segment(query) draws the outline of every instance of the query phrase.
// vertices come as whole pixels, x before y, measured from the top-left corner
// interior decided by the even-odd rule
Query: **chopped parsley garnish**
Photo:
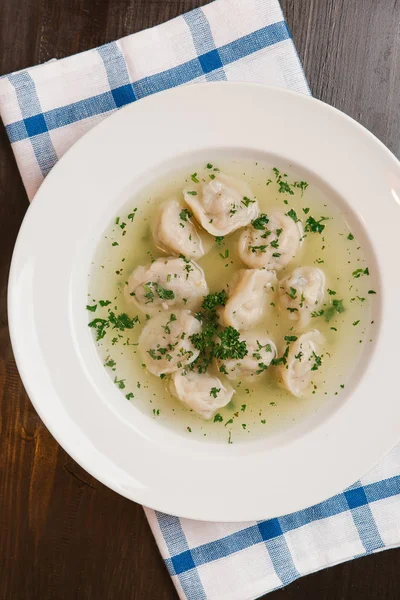
[[[120,389],[124,389],[126,387],[125,384],[125,380],[123,379],[118,380],[117,375],[114,380],[114,382],[117,386]]]
[[[284,336],[284,340],[288,343],[295,342],[298,338],[298,337],[294,335],[292,336]]]
[[[255,253],[259,251],[259,252],[264,253],[266,252],[267,245],[260,245],[258,246],[249,246],[249,249],[251,249],[252,253]]]
[[[199,179],[198,178],[197,173],[193,173],[191,176],[191,180],[195,183],[199,183]]]
[[[286,292],[287,295],[292,299],[296,299],[297,297],[297,292],[296,288],[290,287],[290,292]]]
[[[118,241],[117,243],[116,241],[112,243],[112,245],[113,247],[118,246],[119,246]]]
[[[169,335],[171,332],[169,325],[171,323],[177,320],[177,318],[175,314],[170,314],[170,318],[169,321],[167,321],[166,325],[162,326],[162,327],[167,335]]]
[[[187,194],[194,196],[197,196],[197,192],[195,191],[187,191]]]
[[[325,309],[320,309],[319,311],[315,311],[311,313],[311,317],[319,317],[323,315],[325,311],[323,310]]]
[[[293,219],[294,222],[298,222],[299,220],[295,211],[293,210],[295,209],[290,209],[286,214],[286,216],[288,216]]]
[[[212,169],[213,167],[214,166],[210,163],[209,162],[206,166],[207,169]]]
[[[314,363],[311,369],[311,371],[316,371],[320,367],[322,363],[322,359],[321,356],[319,356],[313,351],[312,355],[314,359]]]
[[[334,291],[328,288],[327,291],[329,295],[336,295],[336,291]]]
[[[216,235],[215,240],[218,245],[222,245],[221,244],[224,240],[224,236],[217,236]]]
[[[289,346],[288,344],[284,353],[281,357],[274,358],[271,362],[271,365],[274,366],[278,366],[282,364],[286,365],[289,351]]]
[[[95,328],[96,332],[96,341],[98,341],[102,339],[106,335],[106,331],[109,325],[108,320],[106,319],[97,318],[95,319],[89,323],[89,327],[94,328]]]
[[[354,235],[351,233],[349,233],[349,235],[347,237],[348,240],[354,240]]]
[[[212,421],[217,422],[223,422],[223,418],[221,414],[217,413],[216,415],[215,413],[214,420]]]
[[[300,182],[294,182],[293,187],[295,187],[301,189],[302,193],[302,197],[303,196],[304,192],[307,188],[309,184],[307,182],[303,181],[298,181]]]
[[[128,215],[128,219],[132,222],[135,216],[136,216],[137,208],[134,208],[132,212]]]
[[[241,412],[244,412],[245,411],[247,406],[246,404],[242,404],[241,407]]]
[[[299,311],[297,310],[299,309],[295,308],[288,307],[287,309],[290,313],[297,312]]]
[[[179,214],[181,220],[185,221],[185,222],[193,216],[190,210],[186,208],[184,208]]]
[[[116,362],[112,359],[109,359],[104,365],[105,367],[114,368],[116,366]]]
[[[171,300],[175,298],[175,294],[172,290],[168,290],[164,288],[157,283],[153,281],[153,285],[160,299],[165,300]]]
[[[305,227],[305,231],[309,232],[320,233],[325,229],[325,225],[321,223],[327,219],[328,221],[327,217],[321,217],[319,221],[318,221],[314,218],[311,216],[307,219]]]
[[[332,304],[325,312],[325,319],[327,322],[331,320],[335,315],[335,314],[339,314],[344,313],[345,309],[343,305],[343,300],[333,299]]]
[[[357,320],[353,322],[353,326],[355,326],[359,324],[360,322],[360,320]]]
[[[303,212],[306,214],[308,214],[310,210],[310,208],[303,208]]]
[[[270,242],[270,245],[274,248],[279,248],[279,244],[278,240],[274,240]]]
[[[218,393],[222,390],[219,388],[213,387],[210,391],[210,396],[213,396],[211,397],[216,398]]]
[[[201,305],[203,309],[213,311],[218,306],[225,306],[228,296],[227,292],[225,290],[221,290],[219,293],[209,294],[203,298],[202,305]]]
[[[242,202],[246,208],[251,204],[256,202],[255,200],[251,200],[247,197],[243,197]]]
[[[126,399],[130,400],[131,399],[135,396],[134,395],[132,392],[127,393],[125,397],[127,398]]]
[[[368,294],[376,294],[376,291],[372,290],[368,290]]]
[[[294,195],[294,191],[291,188],[291,187],[286,180],[281,180],[277,182],[279,186],[278,191],[280,193],[287,193],[291,195]]]
[[[265,230],[265,228],[269,221],[269,219],[266,214],[262,213],[261,213],[258,218],[257,218],[251,222],[252,225],[254,229],[259,230]]]
[[[369,275],[369,271],[368,267],[364,269],[360,268],[356,270],[352,273],[353,278],[359,278],[363,275]]]
[[[223,255],[222,253],[219,254],[222,259],[227,259],[229,256],[229,251],[230,250],[226,249]]]
[[[219,333],[220,343],[215,345],[214,352],[215,357],[223,360],[226,359],[243,359],[248,353],[245,341],[240,341],[240,332],[230,326],[228,326]]]
[[[97,308],[97,304],[91,306],[87,304],[86,309],[91,312],[95,312]]]

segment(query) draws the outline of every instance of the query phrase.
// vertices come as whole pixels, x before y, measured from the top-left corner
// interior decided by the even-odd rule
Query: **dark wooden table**
[[[13,245],[27,206],[27,200],[5,132],[0,127],[0,517],[0,600],[115,600],[176,600],[174,588],[160,557],[141,507],[119,496],[92,478],[59,447],[35,412],[22,386],[10,347],[7,323],[6,300],[7,277]],[[314,95],[348,113],[375,133],[396,155],[400,156],[400,2],[396,0],[282,0],[282,5]],[[0,0],[0,74],[78,52],[159,23],[208,2],[204,0]],[[400,596],[400,550],[393,550],[338,566],[304,578],[285,589],[268,595],[269,600],[397,600]]]

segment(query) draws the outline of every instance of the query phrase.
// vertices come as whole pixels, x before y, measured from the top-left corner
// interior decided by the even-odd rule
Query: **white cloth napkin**
[[[28,196],[32,199],[43,179],[57,161],[80,136],[120,107],[162,90],[182,84],[219,80],[259,82],[287,88],[304,93],[309,91],[301,66],[277,0],[217,0],[202,9],[197,9],[160,26],[127,37],[99,48],[0,78],[0,113],[8,134]],[[249,600],[291,582],[298,577],[337,563],[400,544],[400,450],[399,446],[376,468],[348,490],[314,507],[286,516],[259,522],[226,524],[197,522],[170,516],[145,509],[152,530],[180,597],[189,600]]]

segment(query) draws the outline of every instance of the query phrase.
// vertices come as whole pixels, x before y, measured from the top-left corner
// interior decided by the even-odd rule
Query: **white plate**
[[[14,252],[9,287],[9,320],[14,351],[23,382],[41,418],[64,449],[91,474],[123,496],[159,510],[188,518],[223,521],[254,520],[285,514],[321,501],[353,483],[389,451],[400,438],[400,408],[398,382],[400,335],[398,258],[400,254],[400,170],[398,161],[375,137],[351,119],[319,101],[284,90],[245,84],[216,83],[188,86],[155,95],[124,108],[88,133],[67,153],[46,178],[24,220]],[[261,440],[228,445],[197,441],[183,437],[144,415],[126,400],[109,379],[97,355],[86,313],[87,275],[96,244],[111,218],[134,190],[148,182],[157,173],[181,163],[228,151],[241,155],[259,157],[272,154],[333,188],[351,225],[367,249],[374,288],[379,291],[374,301],[375,339],[342,399],[329,402],[316,414],[284,433]]]

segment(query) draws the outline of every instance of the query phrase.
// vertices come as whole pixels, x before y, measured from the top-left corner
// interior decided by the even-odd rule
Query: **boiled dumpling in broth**
[[[277,355],[277,349],[275,343],[265,334],[261,332],[253,331],[244,333],[240,336],[240,340],[246,342],[247,354],[243,359],[230,359],[217,362],[220,372],[225,374],[228,378],[233,380],[238,379],[251,380],[264,374],[273,360]]]
[[[190,210],[183,207],[181,203],[175,199],[171,199],[162,204],[156,217],[153,229],[153,236],[156,246],[160,249],[166,252],[191,258],[201,258],[206,252],[205,244],[203,244],[203,239],[206,234],[201,234],[192,219],[192,214]]]
[[[301,328],[305,326],[309,323],[312,312],[317,312],[323,301],[325,293],[326,278],[324,273],[321,269],[311,266],[297,267],[291,274],[279,282],[279,294],[281,307],[288,312],[289,319],[298,320]]]
[[[256,219],[242,233],[239,240],[239,255],[244,264],[251,268],[264,268],[272,270],[279,270],[286,266],[296,255],[300,247],[303,231],[300,221],[296,222],[289,216],[279,211],[271,211],[268,215],[262,214]]]
[[[168,312],[160,313],[148,320],[143,329],[139,339],[139,348],[143,363],[151,374],[158,375],[172,373],[184,367],[192,362],[198,357],[199,353],[190,340],[190,336],[201,331],[201,323],[187,310],[178,310],[172,313]]]
[[[303,334],[294,342],[290,346],[286,360],[286,363],[279,367],[279,373],[284,387],[292,394],[297,397],[301,397],[310,385],[313,376],[321,365],[321,355],[320,357],[321,348],[324,342],[324,338],[320,332],[315,329]]]
[[[215,178],[203,183],[192,184],[184,190],[184,198],[197,220],[205,230],[214,236],[225,236],[242,227],[247,225],[258,216],[259,209],[257,200],[248,184],[240,180],[219,173]]]
[[[229,287],[229,296],[225,305],[219,312],[219,318],[222,325],[227,326],[231,326],[238,330],[244,330],[249,329],[259,323],[263,316],[266,307],[267,301],[271,299],[274,293],[277,282],[275,273],[267,270],[257,269],[242,269],[237,273]]]
[[[196,309],[200,307],[202,297],[208,294],[208,289],[203,270],[194,262],[184,258],[172,258],[159,258],[147,266],[139,266],[132,273],[124,290],[126,302],[133,304],[146,313],[153,314],[159,311],[181,308]]]
[[[225,406],[230,402],[234,393],[233,389],[229,384],[224,385],[219,378],[207,373],[200,373],[188,370],[179,370],[172,375],[170,385],[170,390],[172,394],[205,419],[210,419],[214,414],[216,410]]]

